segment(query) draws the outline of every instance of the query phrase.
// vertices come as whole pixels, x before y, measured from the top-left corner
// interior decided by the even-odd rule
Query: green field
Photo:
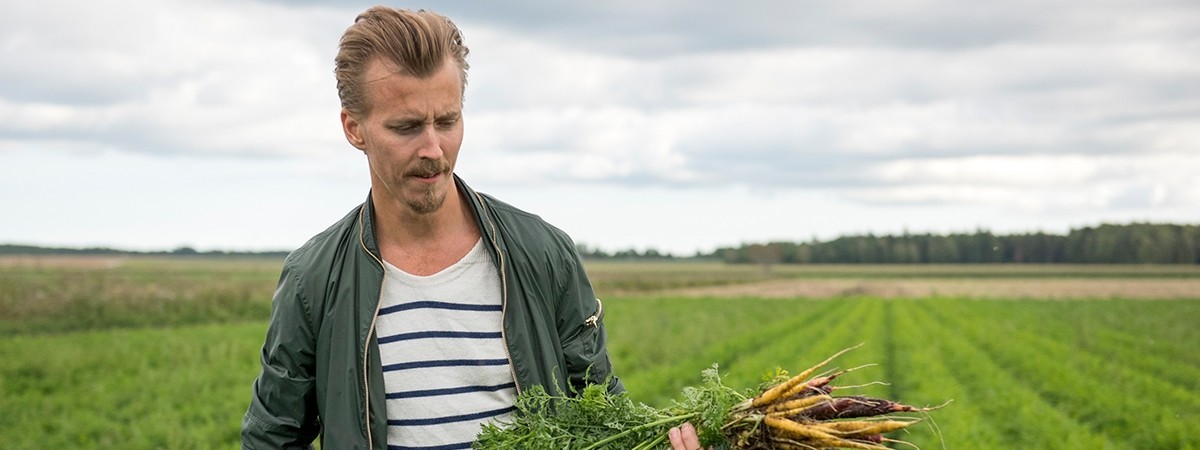
[[[869,296],[838,296],[821,299],[682,297],[676,289],[795,280],[857,279],[880,280],[923,278],[935,280],[1044,279],[1048,289],[1060,289],[1064,280],[1191,282],[1200,277],[1194,267],[858,266],[762,268],[712,264],[647,266],[608,264],[588,267],[604,300],[615,367],[634,398],[660,407],[668,404],[684,386],[699,383],[699,371],[717,362],[729,385],[750,388],[776,367],[797,371],[844,347],[866,344],[836,361],[840,367],[878,364],[846,375],[842,384],[862,384],[861,392],[919,405],[950,404],[901,437],[926,449],[1063,448],[1200,449],[1200,298],[1164,300],[1108,298],[1057,301],[939,297],[885,299]],[[239,419],[246,408],[278,261],[125,260],[118,265],[61,264],[0,266],[0,447],[19,449],[64,448],[237,448]]]
[[[1020,448],[1096,448],[1163,449],[1200,448],[1200,327],[1200,303],[1185,301],[1028,301],[839,299],[835,300],[625,299],[613,303],[609,322],[613,354],[632,395],[652,404],[665,404],[684,384],[696,384],[698,369],[717,361],[734,386],[754,386],[766,369],[778,366],[798,371],[836,351],[860,343],[867,344],[839,359],[844,368],[875,362],[878,366],[852,373],[841,381],[855,385],[887,380],[891,384],[866,387],[863,391],[917,405],[937,405],[952,399],[952,404],[931,414],[930,427],[916,429],[904,438],[924,448]]]

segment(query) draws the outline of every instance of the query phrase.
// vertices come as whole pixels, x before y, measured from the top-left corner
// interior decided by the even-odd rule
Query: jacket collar
[[[370,255],[380,261],[382,261],[382,257],[376,236],[376,230],[374,224],[374,217],[375,213],[373,205],[371,192],[369,189],[366,201],[360,206],[359,213],[359,240],[361,244],[361,248],[368,252]]]
[[[470,188],[462,179],[455,175],[455,179],[460,193],[470,207],[475,217],[478,229],[488,251],[494,263],[503,271],[504,262],[501,253],[501,245],[503,245],[503,236],[497,229],[498,217],[489,210],[490,206],[485,201],[484,196]]]

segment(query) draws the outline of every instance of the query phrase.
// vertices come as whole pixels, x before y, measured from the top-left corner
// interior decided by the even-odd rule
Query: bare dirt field
[[[1200,279],[1175,279],[1169,278],[1145,279],[1045,278],[953,279],[930,278],[918,279],[780,279],[741,284],[677,289],[666,291],[666,295],[695,297],[819,298],[866,296],[884,298],[912,298],[945,297],[1009,299],[1107,299],[1111,298],[1132,299],[1200,299]]]
[[[87,269],[109,269],[119,267],[126,261],[127,257],[121,256],[77,255],[5,255],[0,257],[0,268],[7,267],[54,268]]]

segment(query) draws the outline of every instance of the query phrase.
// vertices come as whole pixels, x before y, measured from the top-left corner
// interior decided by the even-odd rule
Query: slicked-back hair
[[[361,116],[367,113],[371,107],[364,94],[364,75],[370,63],[377,58],[392,65],[408,75],[425,79],[435,74],[448,58],[452,58],[459,68],[464,92],[466,85],[468,65],[466,58],[469,50],[464,44],[460,30],[449,18],[436,13],[423,10],[416,11],[379,6],[375,6],[360,14],[342,36],[335,60],[335,73],[338,94],[342,106],[353,115]]]

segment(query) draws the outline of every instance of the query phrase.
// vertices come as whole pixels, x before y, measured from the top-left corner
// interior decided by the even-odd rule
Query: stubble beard
[[[449,189],[440,190],[438,185],[430,185],[415,196],[405,199],[406,203],[412,211],[418,214],[430,214],[440,210],[444,203]],[[449,164],[443,160],[422,160],[417,166],[408,172],[409,175],[418,176],[429,176],[440,173],[453,183],[450,174]]]
[[[446,191],[437,191],[435,186],[430,186],[426,191],[421,193],[415,197],[406,198],[406,203],[413,212],[421,215],[434,213],[440,209],[444,203],[446,198]]]

